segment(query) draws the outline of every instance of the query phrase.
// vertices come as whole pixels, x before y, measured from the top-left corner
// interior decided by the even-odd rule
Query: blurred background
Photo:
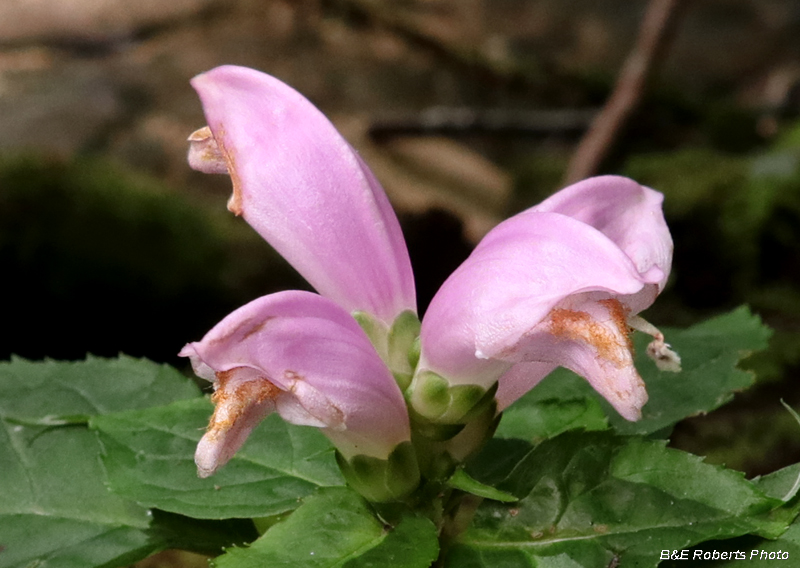
[[[659,30],[641,31],[648,0],[239,0],[1,0],[0,7],[0,357],[82,359],[87,352],[110,357],[120,352],[186,367],[175,354],[237,306],[268,292],[307,286],[251,229],[224,209],[231,188],[227,177],[198,174],[185,165],[186,137],[205,122],[189,80],[192,76],[221,64],[247,65],[273,74],[301,91],[328,115],[373,168],[399,213],[419,282],[421,311],[442,281],[494,224],[559,189],[576,166],[569,161],[612,93],[628,56],[655,33],[659,43],[647,66],[650,81],[635,88],[611,140],[605,143],[596,172],[625,174],[666,194],[665,210],[676,242],[674,272],[668,289],[646,316],[658,326],[685,326],[747,302],[775,331],[769,351],[749,358],[744,365],[758,372],[758,385],[718,412],[686,421],[673,433],[672,444],[754,475],[800,460],[800,430],[779,402],[800,403],[800,0],[683,0]]]

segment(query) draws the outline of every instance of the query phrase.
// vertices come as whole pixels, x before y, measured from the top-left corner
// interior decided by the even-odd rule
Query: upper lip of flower
[[[505,405],[534,383],[556,365],[565,365],[585,376],[626,418],[636,419],[647,396],[629,357],[627,319],[651,304],[668,279],[673,245],[661,211],[662,195],[625,178],[605,175],[570,186],[538,205],[507,220],[491,231],[435,295],[422,324],[419,372],[435,373],[453,385],[474,384],[488,389],[500,378],[499,400]],[[295,307],[309,301],[350,332],[368,339],[341,322],[341,314],[366,313],[364,326],[377,350],[364,355],[363,365],[370,366],[379,352],[387,365],[398,358],[390,352],[390,327],[400,314],[415,311],[414,283],[409,257],[397,218],[374,175],[323,114],[297,92],[269,75],[241,67],[223,66],[195,78],[192,83],[200,95],[209,126],[190,136],[190,165],[205,172],[229,172],[234,186],[230,209],[241,215],[327,299],[291,296]],[[344,422],[357,420],[359,411],[376,400],[375,391],[385,392],[390,406],[405,409],[402,395],[387,369],[372,395],[351,387],[353,399]],[[218,328],[182,353],[193,356],[200,372],[212,379],[223,369],[206,355],[213,340],[219,340]],[[265,370],[247,353],[238,355],[237,364]],[[236,311],[223,322],[225,326],[242,322]],[[272,383],[285,390],[272,369]],[[627,356],[610,357],[619,347]],[[237,350],[227,337],[228,354]],[[363,384],[363,377],[349,378],[356,385]],[[400,434],[408,436],[407,417]],[[604,349],[600,340],[615,343]],[[529,377],[519,371],[535,369]]]
[[[195,167],[219,171],[221,162],[226,165],[235,186],[230,205],[236,214],[240,214],[322,294],[332,299],[349,311],[363,311],[374,315],[389,325],[400,312],[416,309],[413,274],[399,223],[380,185],[358,155],[323,114],[301,95],[277,79],[250,69],[224,65],[195,78],[192,83],[201,98],[217,153],[206,136],[195,135],[191,139],[190,162]]]

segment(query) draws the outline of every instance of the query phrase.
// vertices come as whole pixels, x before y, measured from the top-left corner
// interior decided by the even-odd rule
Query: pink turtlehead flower
[[[635,315],[652,304],[666,283],[671,265],[672,241],[661,211],[662,195],[627,178],[606,176],[588,179],[560,191],[542,203],[503,222],[488,233],[465,262],[449,278],[434,297],[422,323],[421,338],[422,354],[416,374],[431,372],[448,379],[451,384],[477,384],[488,388],[499,379],[497,398],[501,410],[538,383],[557,366],[565,366],[582,376],[628,420],[637,420],[647,399],[645,387],[633,364],[630,339],[631,326],[656,336],[650,351],[664,369],[675,369],[679,362],[658,331]]]
[[[262,297],[230,314],[199,342],[188,344],[180,354],[190,357],[197,375],[214,382],[216,411],[195,455],[201,476],[210,475],[232,456],[261,418],[274,411],[290,422],[320,427],[347,460],[363,457],[386,461],[411,439],[408,400],[415,420],[436,424],[464,424],[473,405],[499,381],[497,401],[502,410],[557,366],[566,366],[586,378],[625,418],[635,420],[648,397],[632,362],[629,325],[656,336],[651,353],[668,366],[677,363],[658,331],[636,315],[652,303],[667,281],[673,246],[661,212],[661,195],[630,180],[612,176],[589,179],[504,222],[491,231],[437,293],[422,323],[418,364],[412,345],[418,332],[412,271],[398,221],[381,187],[357,154],[312,104],[277,79],[247,68],[224,66],[194,78],[192,83],[200,96],[209,125],[190,136],[189,164],[206,173],[229,173],[234,186],[229,209],[246,220],[320,292],[283,292]]]
[[[409,420],[403,396],[393,376],[352,312],[368,313],[377,329],[387,335],[390,326],[401,313],[415,310],[416,301],[411,267],[399,223],[381,187],[356,153],[312,104],[281,81],[250,69],[225,66],[196,77],[192,82],[201,99],[209,126],[190,136],[189,165],[204,172],[229,173],[234,187],[228,209],[242,216],[321,293],[284,292],[263,297],[230,314],[199,342],[188,344],[180,354],[191,358],[196,374],[214,383],[216,411],[195,455],[200,476],[210,475],[230,459],[262,418],[274,411],[292,423],[320,427],[347,460],[359,455],[386,460],[399,445],[410,440]]]
[[[309,292],[285,291],[262,297],[233,312],[209,332],[201,342],[188,344],[180,354],[190,358],[197,375],[215,383],[215,410],[208,431],[198,446],[196,460],[200,476],[208,476],[233,456],[251,431],[266,415],[276,411],[290,423],[320,427],[347,459],[359,454],[385,458],[400,444],[409,439],[409,423],[400,392],[391,374],[354,318],[331,300]]]

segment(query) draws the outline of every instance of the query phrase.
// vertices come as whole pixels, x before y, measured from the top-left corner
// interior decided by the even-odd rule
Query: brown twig
[[[677,15],[681,6],[685,4],[685,0],[651,0],[646,10],[635,45],[623,65],[611,95],[606,104],[594,120],[579,144],[568,166],[564,184],[570,184],[591,176],[596,173],[615,142],[621,130],[638,105],[643,95],[647,81],[652,74],[656,63],[668,46],[678,19]]]
[[[412,43],[427,49],[436,54],[441,58],[461,67],[465,67],[482,72],[488,79],[508,82],[517,81],[523,84],[541,84],[544,80],[544,72],[538,63],[533,64],[529,61],[523,62],[508,56],[504,57],[490,57],[480,46],[475,44],[474,39],[446,39],[435,32],[435,28],[424,25],[423,21],[397,7],[394,3],[381,0],[335,0],[335,3],[358,15],[395,33]]]
[[[554,134],[576,136],[585,131],[597,113],[597,109],[540,109],[536,110],[484,109],[465,107],[441,107],[431,107],[418,112],[383,113],[374,117],[369,128],[369,135],[376,140],[382,140],[396,136],[411,135],[448,135],[455,136],[487,133],[496,134],[546,136]]]

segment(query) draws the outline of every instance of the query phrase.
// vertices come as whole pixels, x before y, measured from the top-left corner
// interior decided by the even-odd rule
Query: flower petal
[[[632,350],[626,316],[626,311],[619,301],[614,299],[596,300],[589,294],[569,298],[560,306],[552,310],[547,318],[532,328],[512,347],[503,354],[504,360],[518,362],[532,361],[565,367],[582,376],[627,420],[635,421],[641,417],[641,409],[648,400],[645,386],[633,363]],[[539,367],[536,374],[528,375],[518,371],[505,373],[500,379],[505,400],[500,401],[499,407],[514,401],[509,396],[512,392],[522,394],[537,384],[545,376],[539,373],[545,368]]]
[[[187,159],[191,168],[205,173],[228,174],[229,172],[225,157],[215,139],[209,127],[207,126],[193,132],[189,137],[190,147]]]
[[[385,460],[398,444],[410,439],[409,422],[403,397],[392,376],[363,331],[349,314],[330,300],[309,292],[287,291],[262,297],[233,312],[209,332],[200,342],[188,344],[180,354],[191,358],[195,368],[204,372],[213,371],[217,409],[206,434],[198,447],[197,460],[201,474],[209,475],[224,464],[238,449],[261,418],[275,410],[292,423],[321,427],[345,457],[361,454]]]
[[[558,304],[571,295],[593,291],[606,293],[606,297],[618,297],[623,301],[641,292],[648,284],[625,253],[599,231],[581,222],[556,213],[527,212],[501,223],[481,242],[472,254],[449,278],[434,297],[422,322],[420,368],[426,368],[448,378],[455,383],[473,383],[489,387],[509,366],[501,364],[502,352],[519,341],[522,336],[544,319]]]
[[[200,441],[196,450],[195,459],[199,476],[203,478],[210,476],[220,467],[229,461],[244,443],[252,430],[259,424],[261,420],[274,411],[276,399],[280,393],[276,387],[268,382],[249,379],[251,373],[230,371],[221,374],[215,385],[215,392],[212,398],[215,404],[215,410],[210,421],[207,432]]]
[[[673,252],[673,242],[662,211],[663,195],[628,178],[610,175],[590,178],[565,188],[531,209],[532,211],[561,213],[595,227],[620,247],[633,262],[639,272],[646,281],[658,284],[658,291],[663,290],[670,272]]]
[[[504,410],[538,384],[558,366],[557,364],[533,361],[514,364],[498,379],[498,388],[496,396],[498,411]]]
[[[192,83],[201,98],[213,140],[225,162],[233,183],[233,195],[228,208],[241,215],[323,295],[334,300],[350,312],[363,311],[374,315],[389,325],[401,311],[416,309],[413,276],[401,229],[385,193],[366,165],[322,113],[300,94],[273,77],[248,68],[222,66],[194,78]],[[204,162],[202,156],[214,152],[210,141],[199,140],[190,153],[190,163],[204,171],[215,171],[218,167],[213,156]]]
[[[494,228],[437,292],[422,322],[419,373],[430,371],[448,379],[451,384],[477,384],[487,388],[500,378],[497,399],[502,409],[535,385],[555,366],[565,366],[584,376],[626,419],[636,420],[648,396],[632,362],[627,319],[650,305],[663,287],[670,270],[672,242],[660,208],[663,196],[626,178],[609,176],[593,178],[565,189],[539,205],[509,219]]]

